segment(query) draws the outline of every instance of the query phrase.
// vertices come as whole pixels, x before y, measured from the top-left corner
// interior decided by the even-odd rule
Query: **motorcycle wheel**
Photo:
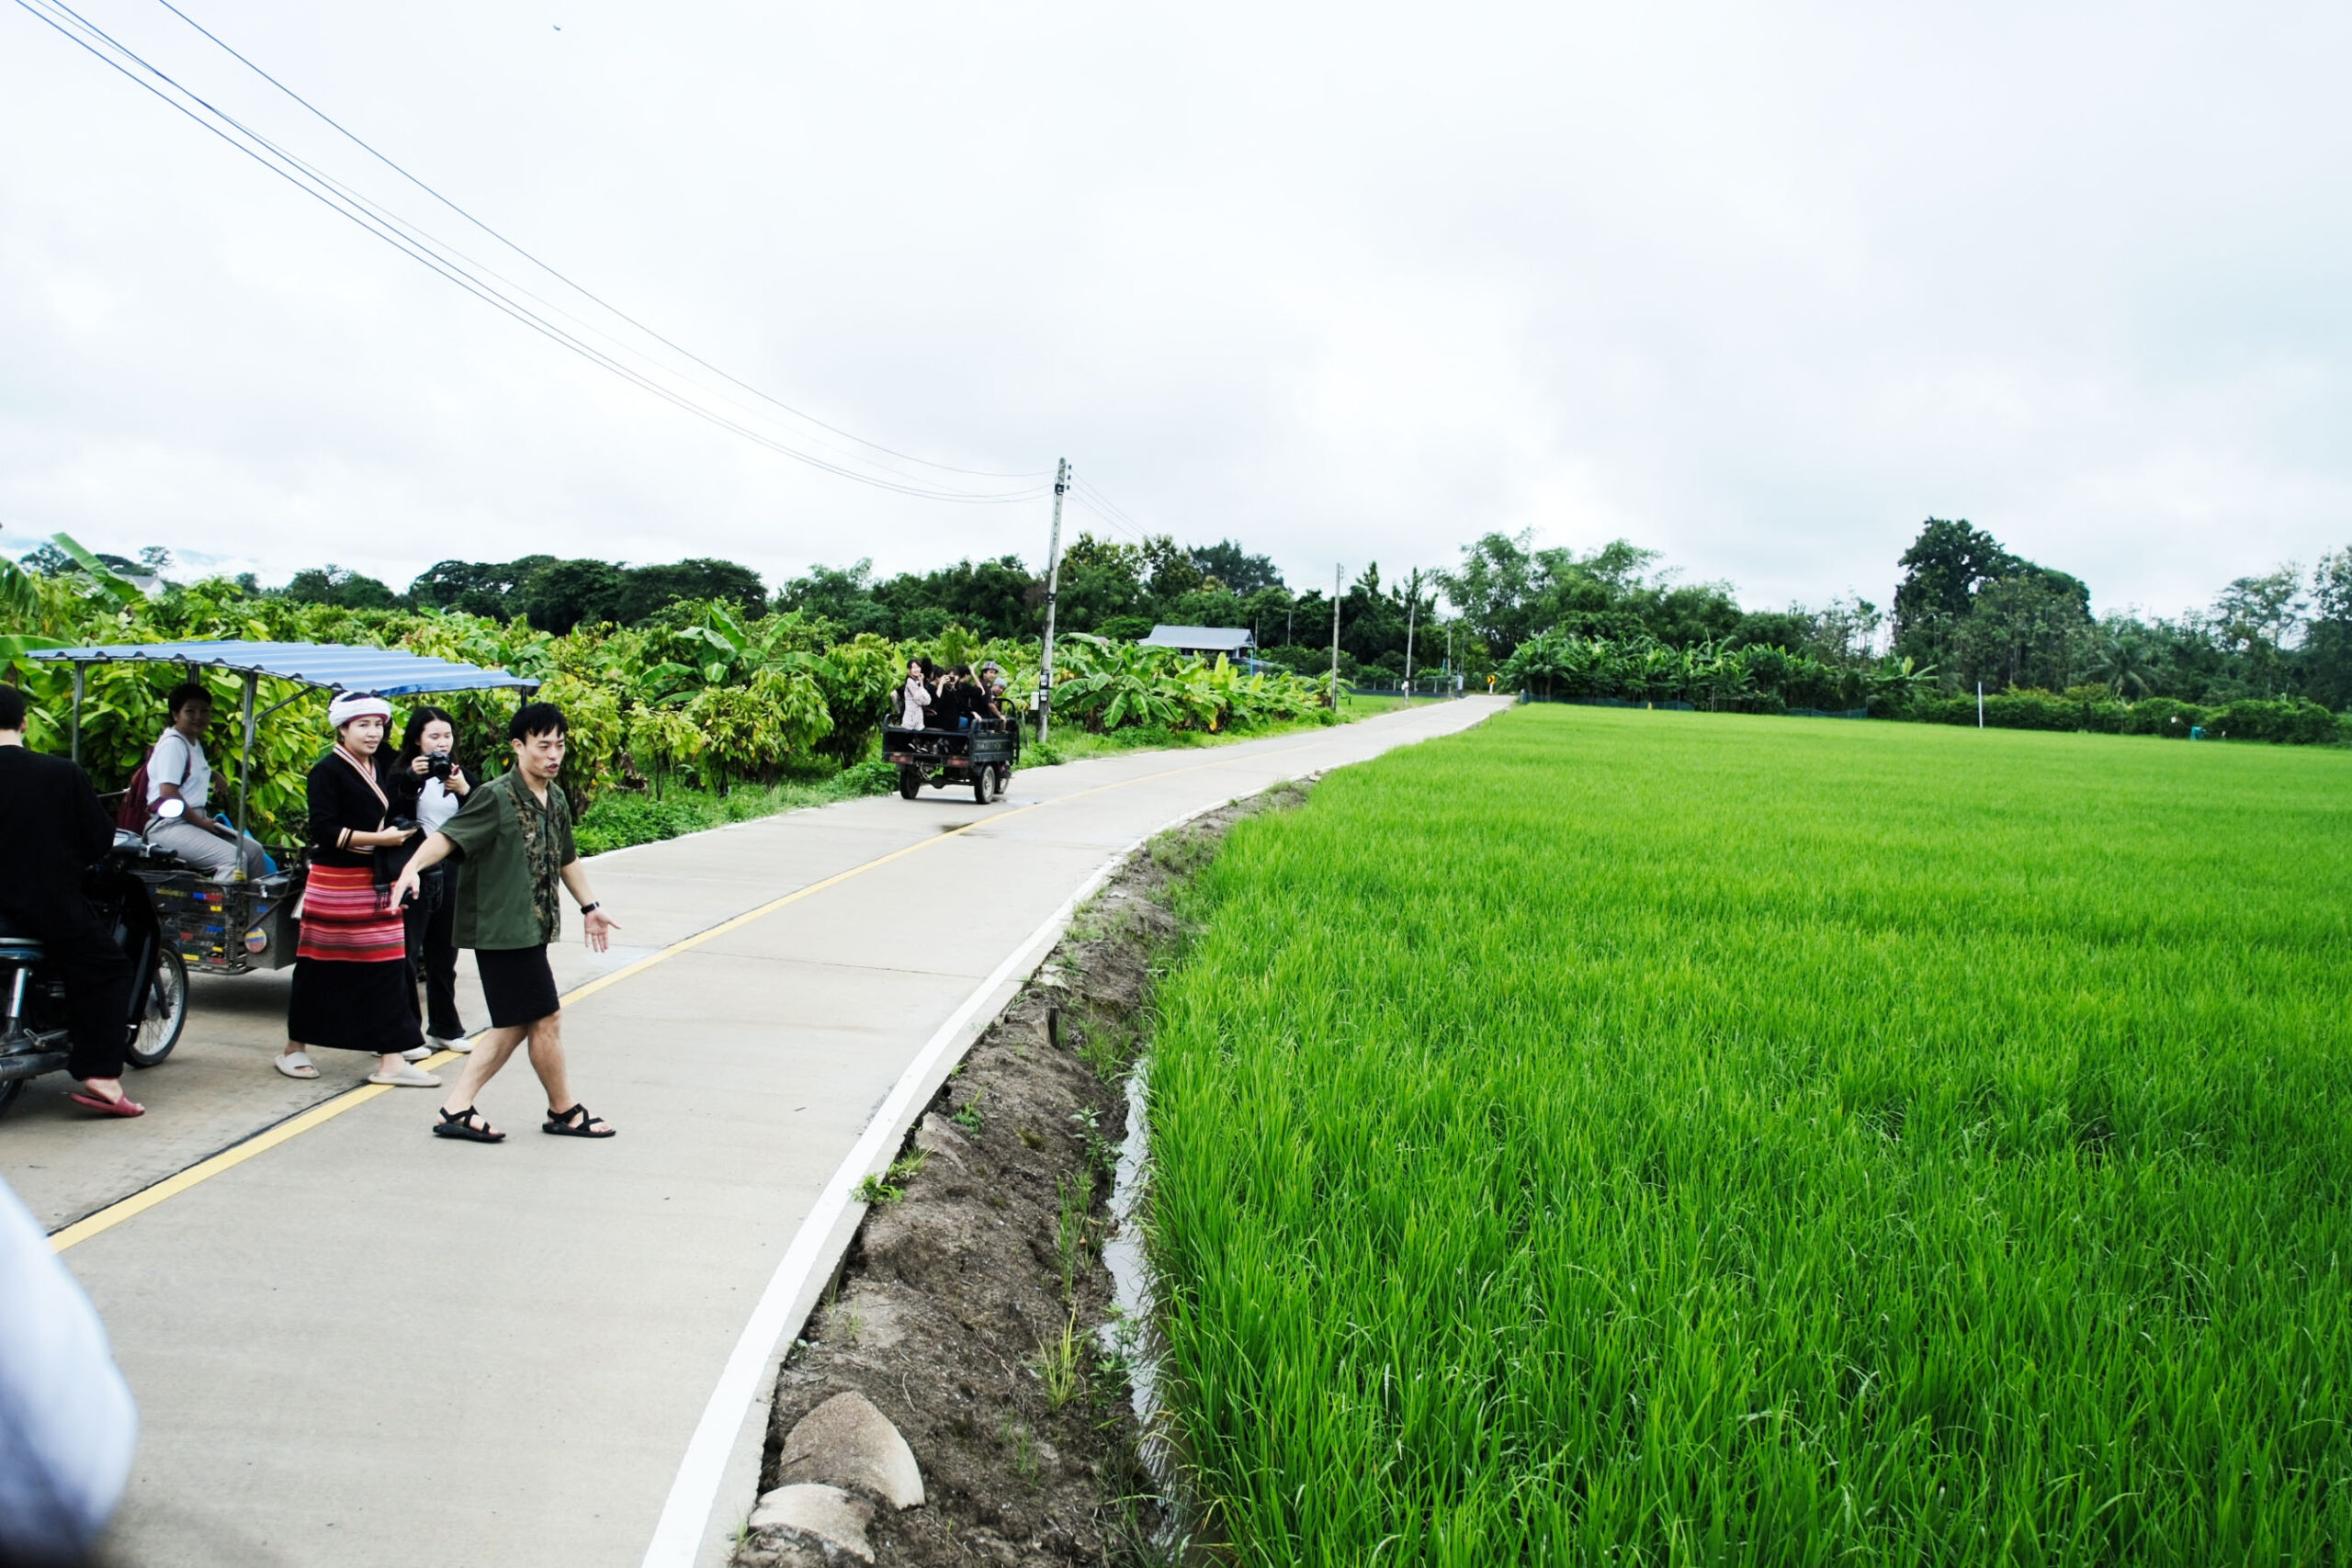
[[[0,1114],[4,1114],[22,1091],[26,1080],[17,1079],[0,1083]]]
[[[167,947],[160,950],[147,1009],[126,1054],[130,1066],[144,1068],[161,1064],[173,1051],[185,1025],[188,1005],[188,980],[184,958],[177,951]]]

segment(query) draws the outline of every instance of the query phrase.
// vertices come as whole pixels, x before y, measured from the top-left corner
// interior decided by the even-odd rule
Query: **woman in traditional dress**
[[[404,919],[388,896],[398,869],[388,855],[379,868],[377,852],[395,850],[418,833],[413,822],[393,827],[389,770],[380,750],[392,710],[383,698],[365,693],[337,694],[328,709],[337,745],[310,771],[308,782],[311,857],[289,1008],[288,1044],[275,1065],[288,1077],[316,1077],[304,1046],[373,1052],[380,1057],[370,1082],[426,1089],[440,1082],[407,1057],[427,1054],[411,998]]]

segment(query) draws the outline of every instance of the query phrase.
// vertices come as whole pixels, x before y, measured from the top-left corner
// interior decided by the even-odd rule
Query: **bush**
[[[2200,706],[2166,697],[2150,697],[2130,705],[2126,712],[2122,733],[2162,736],[2176,739],[2187,739],[2192,728],[2207,723],[2207,711]]]
[[[2243,699],[2214,711],[2207,720],[2208,734],[2216,738],[2259,740],[2286,744],[2318,744],[2334,740],[2337,734],[2337,717],[2320,705],[2300,698],[2280,699]]]

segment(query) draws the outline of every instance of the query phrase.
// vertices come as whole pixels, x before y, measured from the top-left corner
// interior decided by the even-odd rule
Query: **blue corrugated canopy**
[[[234,639],[37,649],[28,657],[81,664],[134,662],[189,665],[261,675],[338,691],[373,692],[390,697],[489,688],[537,689],[540,682],[506,672],[398,650],[334,645],[247,641]]]

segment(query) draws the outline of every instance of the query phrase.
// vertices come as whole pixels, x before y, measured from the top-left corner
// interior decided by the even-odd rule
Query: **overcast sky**
[[[1964,515],[2019,552],[2088,580],[2098,607],[2177,612],[2234,577],[2352,542],[2347,6],[684,6],[424,0],[395,6],[179,0],[188,14],[464,208],[648,325],[772,396],[885,446],[973,469],[1076,468],[1145,528],[1271,553],[1297,586],[1328,581],[1333,563],[1440,566],[1487,529],[1587,548],[1623,535],[1764,606],[1856,591],[1883,604],[1922,518]],[[0,542],[19,550],[56,529],[125,554],[149,543],[273,580],[330,559],[399,585],[439,558],[732,556],[775,578],[868,556],[885,571],[1010,552],[1043,561],[1048,504],[960,505],[898,496],[810,468],[662,403],[502,315],[316,204],[11,5],[0,17]],[[411,220],[564,304],[555,289],[149,0],[74,0],[77,9],[208,98]],[[723,411],[803,447],[820,432]]]

